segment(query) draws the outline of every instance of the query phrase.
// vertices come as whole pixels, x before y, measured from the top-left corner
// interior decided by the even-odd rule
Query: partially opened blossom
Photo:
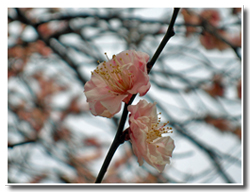
[[[171,137],[167,136],[163,136],[162,134],[172,132],[172,127],[165,127],[168,123],[161,123],[158,117],[156,109],[156,103],[149,103],[144,100],[140,100],[137,105],[132,105],[128,106],[128,111],[130,112],[129,121],[130,125],[129,134],[132,145],[133,150],[138,159],[138,162],[140,166],[143,164],[144,160],[149,164],[154,167],[161,173],[164,169],[166,164],[170,164],[170,157],[172,157],[172,152],[175,147],[174,142]]]
[[[105,61],[99,64],[98,66],[92,73],[91,79],[85,84],[84,89],[85,94],[89,103],[90,109],[93,115],[97,115],[106,117],[110,118],[115,114],[120,111],[122,101],[128,103],[133,94],[139,93],[141,97],[146,94],[150,87],[149,78],[147,72],[146,65],[150,57],[145,53],[141,52],[137,52],[133,50],[127,50],[113,56],[111,60]]]

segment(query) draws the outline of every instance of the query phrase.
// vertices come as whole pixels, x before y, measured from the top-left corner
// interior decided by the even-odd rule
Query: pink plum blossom
[[[172,127],[165,127],[168,123],[161,123],[158,117],[156,109],[156,102],[152,103],[148,103],[148,102],[144,100],[140,100],[137,105],[132,105],[128,106],[128,111],[130,112],[129,119],[130,128],[129,130],[130,142],[131,140],[133,150],[138,159],[138,162],[140,166],[143,164],[143,159],[149,164],[154,167],[161,173],[164,169],[166,164],[170,164],[170,157],[172,157],[172,152],[175,147],[174,142],[170,136],[165,137],[161,134],[172,132]]]
[[[84,89],[85,94],[87,98],[87,102],[89,103],[91,113],[96,116],[101,116],[110,118],[120,111],[122,101],[128,103],[133,94],[139,93],[141,97],[146,94],[150,87],[149,78],[146,67],[149,57],[146,53],[141,52],[137,52],[133,50],[127,50],[113,56],[111,60],[105,61],[99,64],[98,66],[92,73],[91,79],[85,84]]]

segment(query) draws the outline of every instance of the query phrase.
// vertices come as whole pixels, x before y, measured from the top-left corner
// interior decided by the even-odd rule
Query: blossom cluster
[[[110,118],[120,111],[122,102],[128,103],[133,95],[139,93],[140,96],[146,95],[150,87],[149,77],[147,71],[147,63],[149,59],[148,54],[131,50],[127,50],[115,55],[110,59],[99,64],[96,69],[92,72],[91,79],[84,85],[84,90],[91,113],[96,116],[101,116]],[[165,165],[170,163],[170,157],[172,156],[172,152],[175,147],[174,142],[171,137],[162,135],[164,134],[173,132],[171,127],[164,127],[169,123],[161,123],[156,110],[156,103],[149,103],[145,100],[141,100],[135,105],[129,105],[127,109],[130,112],[129,117],[129,126],[128,131],[133,150],[138,159],[139,165],[142,165],[144,160],[149,164],[154,167],[161,173],[164,169]]]

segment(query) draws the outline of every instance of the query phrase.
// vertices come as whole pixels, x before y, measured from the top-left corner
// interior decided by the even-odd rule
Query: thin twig
[[[27,144],[36,142],[38,140],[36,139],[33,139],[29,140],[22,142],[14,144],[8,144],[8,148],[14,148],[16,146]]]
[[[169,25],[168,29],[165,35],[157,49],[149,63],[147,65],[148,73],[149,73],[156,61],[163,49],[171,37],[175,35],[174,29],[173,27],[175,22],[180,8],[175,8],[173,13],[172,18]]]

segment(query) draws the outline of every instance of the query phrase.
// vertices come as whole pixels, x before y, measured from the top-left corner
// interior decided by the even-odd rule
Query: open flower
[[[161,173],[164,169],[166,164],[170,164],[170,157],[172,157],[172,152],[175,147],[174,142],[169,136],[163,138],[162,134],[172,132],[172,127],[165,127],[168,123],[161,123],[156,111],[156,103],[149,103],[144,100],[140,100],[137,105],[132,105],[128,106],[128,111],[130,112],[129,121],[130,125],[129,134],[132,145],[133,150],[138,159],[138,162],[140,166],[143,164],[143,159],[149,164],[154,167]]]
[[[141,52],[137,52],[133,50],[127,50],[113,56],[111,60],[105,61],[99,64],[98,66],[92,73],[91,79],[85,84],[84,89],[85,94],[89,103],[90,109],[93,115],[97,115],[107,117],[109,118],[121,110],[121,101],[128,103],[133,94],[139,93],[141,97],[146,94],[150,87],[149,79],[147,71],[146,65],[150,57],[145,53]]]

